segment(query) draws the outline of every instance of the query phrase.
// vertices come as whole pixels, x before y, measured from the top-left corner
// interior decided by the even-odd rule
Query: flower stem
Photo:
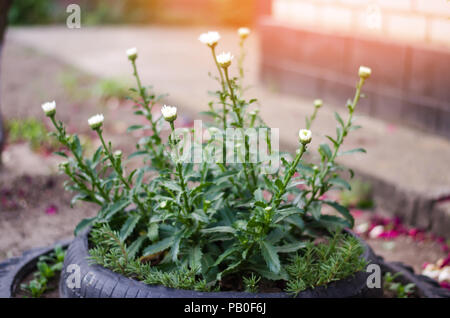
[[[90,178],[93,189],[97,188],[102,198],[107,202],[111,201],[110,200],[109,196],[100,185],[96,179],[92,172],[84,163],[82,157],[79,156],[77,152],[73,147],[71,143],[67,139],[67,137],[63,128],[63,127],[56,122],[54,115],[50,117],[52,122],[59,134],[59,138],[60,142],[70,149],[74,156],[79,166]]]
[[[228,68],[224,68],[224,70],[226,81],[228,85],[230,93],[230,97],[232,101],[233,106],[233,110],[237,117],[238,121],[238,127],[242,128],[243,129],[244,128],[244,124],[243,119],[240,113],[240,109],[237,105],[236,98],[228,73]],[[249,147],[248,136],[244,135],[245,145],[245,154],[244,167],[244,171],[246,175],[247,181],[250,185],[249,177],[248,179],[247,163],[249,160]],[[257,180],[253,164],[249,162],[250,168],[250,172],[253,180],[254,186],[255,189],[257,185]]]
[[[301,143],[301,145],[299,151],[285,176],[283,181],[282,186],[277,193],[270,203],[274,202],[274,211],[278,208],[281,201],[281,197],[285,194],[287,185],[288,185],[292,177],[295,173],[297,166],[299,162],[306,150],[306,145]]]

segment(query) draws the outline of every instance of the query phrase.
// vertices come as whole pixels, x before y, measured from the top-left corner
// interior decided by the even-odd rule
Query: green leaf
[[[319,152],[325,157],[328,159],[330,159],[332,157],[332,153],[330,147],[329,148],[328,144],[320,144],[319,148]]]
[[[276,179],[275,181],[275,185],[279,188],[277,189],[282,189],[283,187],[283,183],[280,179]]]
[[[339,156],[351,154],[356,153],[366,153],[366,150],[362,148],[356,148],[348,151],[340,152],[338,154]]]
[[[285,222],[292,224],[296,226],[301,230],[304,230],[305,228],[305,224],[303,220],[297,215],[291,215],[285,219]]]
[[[229,248],[218,257],[216,261],[212,266],[212,267],[217,266],[223,262],[227,257],[240,250],[239,249],[239,248],[235,246],[236,247]]]
[[[304,210],[297,207],[291,207],[289,208],[284,209],[280,210],[277,210],[275,214],[274,221],[275,224],[280,222],[286,218],[293,215],[304,214]]]
[[[324,201],[326,200],[322,201],[322,202],[332,207],[348,220],[350,223],[350,228],[353,228],[354,224],[354,219],[353,217],[347,208],[341,205],[336,202],[332,201]]]
[[[167,249],[172,245],[175,239],[175,237],[173,236],[171,236],[160,241],[145,248],[143,252],[143,256],[146,256],[158,253]]]
[[[131,244],[127,249],[127,253],[129,258],[131,259],[135,258],[139,251],[142,245],[146,238],[146,236],[142,235]]]
[[[171,243],[171,248],[170,253],[172,261],[175,262],[177,261],[180,248],[181,239],[183,238],[184,232],[185,231],[181,231],[176,234],[172,244]]]
[[[321,212],[322,204],[320,201],[315,201],[311,203],[310,207],[310,211],[312,215],[315,220],[319,220],[321,216]]]
[[[136,225],[139,221],[141,216],[139,215],[130,215],[127,219],[126,221],[121,228],[119,236],[121,241],[124,242],[133,231]]]
[[[341,178],[337,177],[336,177],[328,180],[327,182],[333,185],[342,187],[348,190],[351,190],[351,187],[349,183],[345,180]]]
[[[217,226],[215,227],[204,229],[201,230],[202,233],[214,233],[218,232],[223,233],[235,233],[235,229],[234,229],[230,226]]]
[[[270,271],[274,272],[275,273],[279,273],[281,268],[281,266],[279,258],[276,250],[273,245],[266,241],[261,241],[260,244],[262,255]]]
[[[336,119],[342,127],[346,127],[345,126],[344,122],[340,115],[336,112],[335,111],[334,115]]]
[[[321,219],[317,222],[326,228],[332,231],[337,231],[335,230],[340,229],[348,227],[352,227],[350,223],[344,219],[343,218],[331,215],[322,215]]]
[[[157,223],[151,223],[148,228],[147,235],[148,238],[153,242],[158,240],[159,238],[159,227]]]
[[[93,225],[96,223],[97,219],[97,217],[94,217],[90,218],[86,218],[79,222],[74,231],[74,235],[77,236],[80,232],[88,227]]]
[[[131,202],[127,199],[123,199],[119,201],[118,201],[113,204],[108,205],[101,213],[102,217],[106,219],[106,220],[110,220],[116,213],[122,210],[127,207],[130,203]]]
[[[127,130],[127,132],[130,132],[141,129],[145,126],[142,125],[131,125],[133,126],[129,126]]]
[[[68,157],[65,153],[60,151],[53,152],[55,153],[53,154],[58,155],[65,158],[69,158]]]
[[[200,244],[196,246],[190,248],[188,256],[189,264],[190,268],[193,269],[195,268],[201,271],[202,270],[202,266],[201,262],[203,254],[201,250]]]
[[[279,253],[289,253],[294,252],[307,246],[307,243],[303,242],[294,242],[296,243],[292,243],[281,246],[277,246],[275,250]]]

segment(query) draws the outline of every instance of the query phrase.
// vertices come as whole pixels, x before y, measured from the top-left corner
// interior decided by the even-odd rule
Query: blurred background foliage
[[[154,24],[193,25],[214,25],[233,26],[252,25],[255,18],[255,8],[257,0],[14,0],[9,13],[9,24],[16,25],[57,24],[64,23],[68,15],[66,11],[67,6],[72,3],[80,5],[81,9],[81,19],[83,25],[120,24]]]

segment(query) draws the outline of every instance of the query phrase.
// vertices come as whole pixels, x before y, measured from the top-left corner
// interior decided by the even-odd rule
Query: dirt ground
[[[114,100],[106,102],[94,97],[81,96],[80,87],[88,90],[95,84],[95,78],[80,72],[54,59],[12,42],[6,44],[2,63],[3,69],[1,100],[1,109],[5,118],[34,118],[46,121],[40,106],[43,102],[56,100],[58,107],[58,117],[68,125],[68,131],[80,133],[95,147],[98,143],[87,124],[87,118],[96,113],[103,112],[106,118],[105,136],[126,153],[131,153],[138,136],[126,134],[126,127],[132,123],[136,125],[136,117],[130,112],[130,103]],[[63,189],[64,176],[58,175],[56,167],[60,160],[54,156],[32,152],[27,144],[7,144],[4,155],[4,166],[0,174],[0,261],[13,256],[17,256],[29,248],[43,246],[73,235],[73,229],[81,219],[95,215],[96,207],[91,205],[78,203],[74,208],[70,208],[71,194]],[[436,244],[431,242],[417,243],[406,237],[401,237],[393,241],[367,240],[376,252],[390,261],[402,261],[414,267],[419,272],[423,262],[434,262],[445,255]],[[79,78],[76,86],[68,89],[61,78],[68,74]]]

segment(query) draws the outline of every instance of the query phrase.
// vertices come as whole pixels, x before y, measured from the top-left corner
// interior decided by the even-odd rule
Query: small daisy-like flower
[[[214,31],[209,31],[209,32],[201,34],[199,37],[199,41],[207,45],[212,48],[215,47],[220,39],[221,38],[219,33]]]
[[[371,72],[372,72],[370,68],[365,66],[360,66],[359,71],[359,77],[365,79],[369,78],[371,76]]]
[[[317,99],[315,100],[314,101],[314,107],[319,108],[323,106],[323,101],[321,99]]]
[[[249,36],[250,32],[251,32],[249,28],[245,27],[242,27],[238,29],[238,34],[241,39],[245,39]]]
[[[234,57],[230,52],[224,53],[226,52],[219,54],[217,57],[217,61],[220,66],[224,68],[226,68],[230,66],[231,64],[231,62]]]
[[[114,156],[118,158],[120,158],[122,155],[122,151],[121,150],[117,150],[114,152]]]
[[[88,119],[88,123],[93,130],[98,129],[102,126],[104,119],[104,118],[103,114],[98,114],[93,116]]]
[[[264,210],[268,212],[272,211],[274,209],[270,206],[269,206],[264,209]]]
[[[299,132],[299,138],[301,143],[303,144],[307,144],[311,142],[312,138],[312,134],[310,130],[305,129],[301,129]]]
[[[164,105],[161,110],[163,116],[166,121],[171,122],[175,121],[177,117],[177,108],[174,106],[172,106]]]
[[[56,112],[56,102],[54,101],[50,102],[47,102],[43,104],[41,106],[46,116],[53,116]]]
[[[126,49],[126,53],[128,57],[128,59],[129,59],[133,61],[136,60],[137,56],[137,49],[135,48],[131,48],[127,50]]]

